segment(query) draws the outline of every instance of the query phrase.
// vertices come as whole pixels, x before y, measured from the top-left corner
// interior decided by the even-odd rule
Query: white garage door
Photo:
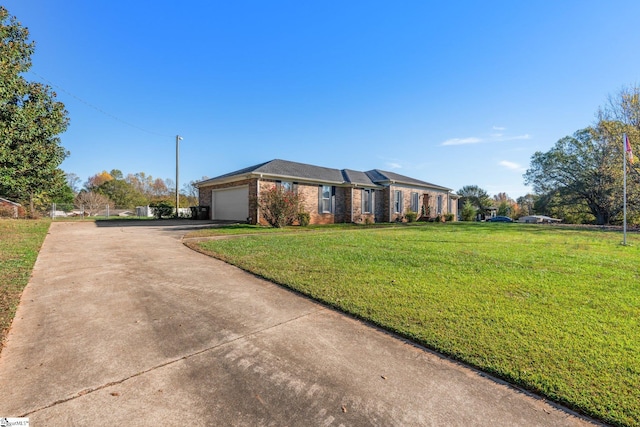
[[[248,193],[248,186],[235,187],[217,190],[212,190],[212,219],[217,220],[231,220],[246,221],[248,216],[248,206],[249,202]]]

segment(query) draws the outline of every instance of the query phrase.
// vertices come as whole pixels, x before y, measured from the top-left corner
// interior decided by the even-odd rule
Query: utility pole
[[[180,217],[179,216],[179,141],[183,139],[180,135],[176,135],[176,181],[175,183],[176,187],[175,191],[176,203],[176,218]]]

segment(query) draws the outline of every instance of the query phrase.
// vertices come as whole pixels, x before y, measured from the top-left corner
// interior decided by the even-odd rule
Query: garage
[[[249,199],[248,194],[249,193],[248,186],[243,186],[239,187],[233,187],[229,188],[212,190],[212,219],[217,220],[227,220],[246,221],[249,215],[248,212]]]

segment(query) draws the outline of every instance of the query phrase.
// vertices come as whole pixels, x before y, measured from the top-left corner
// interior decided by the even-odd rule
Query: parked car
[[[502,216],[498,216],[494,217],[487,219],[487,222],[513,222],[513,221],[510,217]]]

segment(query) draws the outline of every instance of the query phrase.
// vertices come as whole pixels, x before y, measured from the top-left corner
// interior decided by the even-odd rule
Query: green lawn
[[[451,223],[386,228],[358,227],[326,228],[304,233],[260,233],[260,229],[248,226],[208,232],[255,235],[196,243],[198,249],[412,339],[417,342],[607,422],[619,425],[640,425],[640,236],[636,233],[628,235],[629,246],[621,246],[622,233],[517,224],[477,224]]]
[[[0,346],[2,350],[2,343],[10,326],[20,299],[21,294],[29,279],[40,248],[49,228],[50,220],[22,220],[0,219]]]

